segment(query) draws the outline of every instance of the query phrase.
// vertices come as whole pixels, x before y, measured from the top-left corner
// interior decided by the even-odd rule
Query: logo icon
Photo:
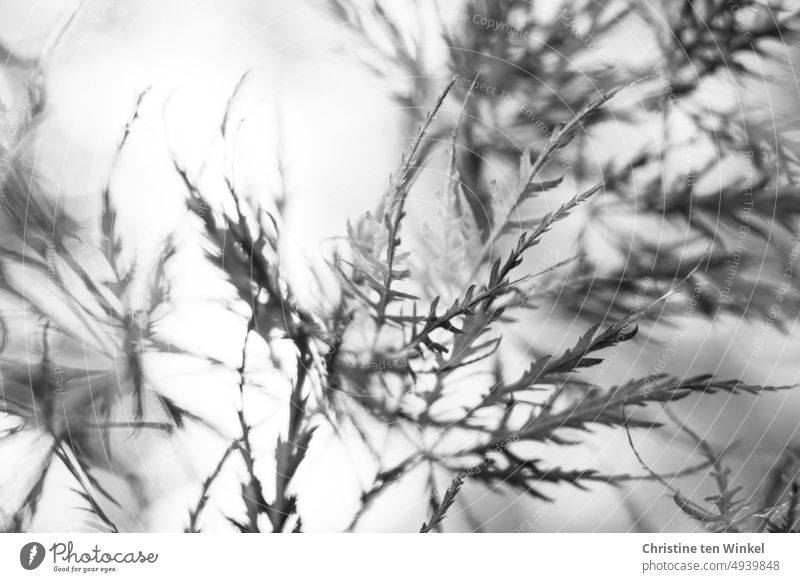
[[[27,570],[33,570],[40,566],[44,559],[46,552],[44,546],[37,542],[30,542],[23,546],[20,552],[20,562],[23,568]]]

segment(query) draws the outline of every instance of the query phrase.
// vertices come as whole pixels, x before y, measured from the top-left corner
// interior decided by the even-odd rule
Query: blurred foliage
[[[144,429],[172,434],[189,424],[205,426],[225,445],[214,469],[197,484],[199,496],[188,512],[186,531],[199,532],[223,469],[238,459],[240,512],[225,518],[237,532],[302,532],[303,522],[294,483],[321,429],[355,428],[374,457],[375,473],[351,522],[351,531],[385,490],[418,469],[426,471],[431,514],[420,531],[442,531],[465,483],[518,492],[540,501],[556,501],[547,486],[659,481],[683,511],[712,531],[797,530],[797,477],[789,458],[767,491],[745,496],[731,481],[724,455],[669,412],[703,459],[697,466],[669,475],[652,472],[635,448],[631,431],[661,428],[648,410],[694,396],[762,393],[779,389],[678,370],[599,387],[581,373],[605,363],[604,351],[635,339],[643,319],[684,314],[688,306],[713,319],[719,312],[772,319],[771,302],[780,293],[784,319],[798,309],[798,288],[786,271],[797,256],[796,149],[789,139],[707,105],[703,94],[711,80],[736,93],[746,78],[760,75],[759,63],[777,61],[796,36],[797,12],[782,5],[742,0],[736,13],[722,0],[643,3],[612,0],[603,3],[569,0],[551,14],[518,0],[473,0],[455,24],[442,17],[436,32],[446,52],[444,71],[429,70],[422,39],[379,2],[329,1],[334,14],[372,46],[375,72],[411,79],[397,99],[426,109],[417,134],[376,207],[345,226],[347,235],[329,258],[336,289],[319,280],[318,296],[336,298],[333,308],[300,304],[280,268],[281,215],[257,196],[239,193],[229,159],[222,164],[223,200],[211,195],[177,152],[168,152],[186,201],[186,221],[197,236],[181,242],[202,249],[206,260],[227,282],[234,298],[227,307],[244,320],[240,362],[234,366],[208,355],[181,350],[162,337],[159,323],[176,307],[170,293],[170,268],[182,251],[170,238],[152,271],[142,271],[118,233],[112,179],[101,194],[102,213],[88,233],[56,207],[23,155],[46,114],[46,54],[32,77],[30,115],[18,136],[4,127],[3,235],[0,239],[1,354],[6,444],[32,434],[46,448],[22,499],[3,516],[3,530],[31,529],[54,462],[66,468],[75,484],[76,504],[113,532],[118,503],[96,474],[114,471],[110,442],[114,429],[133,439]],[[232,373],[238,432],[232,436],[166,397],[148,379],[145,355],[183,354]],[[594,321],[569,348],[553,354],[530,355],[526,369],[516,374],[501,364],[504,334],[527,310],[557,297],[558,308]],[[626,431],[643,474],[607,474],[595,468],[548,466],[536,452],[547,446],[579,445],[597,425]],[[420,227],[425,245],[408,244],[408,195],[441,143],[447,143],[448,166],[438,200],[443,228]],[[248,413],[248,390],[261,389],[252,376],[267,367],[274,391],[285,394],[285,420],[276,439],[264,444]],[[578,254],[531,271],[525,261],[560,222],[583,210],[593,219],[578,235]],[[654,62],[610,62],[601,46],[633,22],[653,33]],[[607,138],[621,125],[649,136],[636,151],[590,163],[590,140]],[[675,484],[705,470],[718,491],[702,503],[684,497]],[[619,268],[600,263],[592,235],[599,230],[625,259]],[[676,240],[646,239],[649,229],[631,225],[633,216],[674,225]],[[389,461],[382,444],[387,432],[403,435],[412,452],[400,461]],[[540,217],[532,211],[534,201],[571,189],[566,178],[585,184]],[[231,94],[217,136],[225,145],[233,139],[229,123],[246,75]],[[112,178],[148,93],[141,93],[119,141]],[[504,193],[490,170],[489,160],[501,160],[512,180]],[[687,168],[670,169],[665,160],[686,155],[701,146]],[[443,115],[450,102],[460,105],[457,117]],[[738,171],[718,177],[727,161]],[[690,139],[671,135],[680,126]],[[450,483],[440,497],[439,481]]]

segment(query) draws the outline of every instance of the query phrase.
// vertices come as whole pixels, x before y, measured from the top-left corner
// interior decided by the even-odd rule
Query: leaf
[[[442,500],[439,504],[429,522],[423,524],[419,533],[429,533],[440,525],[445,518],[447,512],[453,504],[464,482],[464,477],[459,474],[453,479]]]

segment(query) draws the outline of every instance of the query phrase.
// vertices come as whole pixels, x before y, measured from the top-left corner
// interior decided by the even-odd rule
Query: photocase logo
[[[33,570],[40,566],[44,559],[46,552],[44,546],[37,542],[30,542],[23,546],[20,552],[20,562],[23,568],[27,570]]]

